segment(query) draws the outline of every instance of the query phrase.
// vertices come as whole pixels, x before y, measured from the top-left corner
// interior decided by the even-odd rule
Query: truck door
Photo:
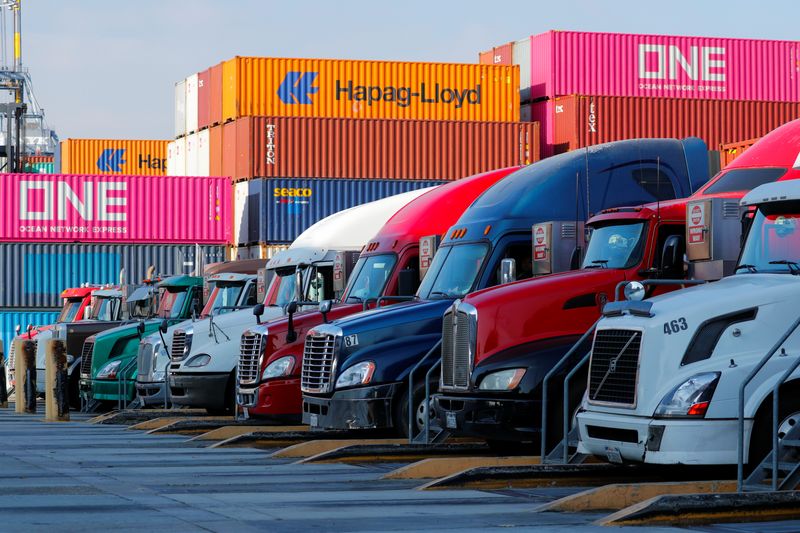
[[[507,236],[500,240],[493,250],[490,258],[479,285],[475,290],[488,287],[499,285],[501,281],[501,264],[503,259],[514,259],[516,266],[516,280],[531,278],[533,271],[532,263],[533,257],[532,243],[529,235],[525,235],[513,235]]]

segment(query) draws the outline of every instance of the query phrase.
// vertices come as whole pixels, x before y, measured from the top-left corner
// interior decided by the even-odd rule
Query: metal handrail
[[[741,493],[743,491],[744,467],[744,401],[745,388],[756,376],[778,350],[800,325],[800,318],[799,316],[780,338],[740,384],[738,394],[738,413],[737,464],[737,492]],[[773,421],[777,414],[777,409],[773,409]],[[777,435],[777,430],[773,442],[774,446]],[[776,465],[772,465],[777,470]]]
[[[566,464],[569,462],[569,448],[568,443],[570,426],[569,419],[569,412],[568,408],[569,404],[569,388],[570,382],[574,376],[580,370],[588,363],[591,355],[591,349],[575,366],[567,375],[564,380],[563,391],[563,404],[564,406],[562,410],[563,422],[563,438],[562,442],[563,448],[563,463]]]
[[[132,358],[125,366],[121,368],[117,375],[118,389],[118,408],[122,410],[123,404],[126,409],[128,404],[127,397],[127,381],[126,377],[127,373],[137,362],[136,358]]]
[[[791,365],[774,386],[773,391],[773,413],[772,434],[773,438],[772,475],[772,490],[778,490],[778,460],[779,442],[778,435],[779,413],[779,389],[796,369],[800,366],[800,356],[796,361]]]
[[[431,418],[430,414],[431,410],[430,403],[430,381],[431,375],[436,369],[440,368],[442,361],[441,356],[438,361],[435,362],[427,372],[425,376],[425,400],[428,401],[425,410],[424,435],[424,442],[427,446],[430,442],[430,422]]]
[[[423,365],[434,352],[440,348],[442,342],[441,337],[436,343],[416,365],[414,365],[409,373],[408,400],[408,426],[409,444],[413,443],[413,425],[414,421],[413,414],[414,411],[413,406],[413,376],[416,370]],[[441,356],[440,354],[439,363],[441,362]],[[426,383],[427,381],[427,373],[426,375]]]

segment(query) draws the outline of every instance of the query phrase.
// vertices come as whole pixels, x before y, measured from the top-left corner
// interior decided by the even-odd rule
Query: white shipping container
[[[271,258],[281,251],[288,249],[289,245],[279,244],[254,244],[256,245],[244,246],[234,246],[230,248],[230,254],[229,259],[232,260],[257,259],[264,259],[266,260]]]
[[[193,74],[185,79],[186,94],[185,109],[186,125],[185,130],[187,134],[195,132],[198,130],[198,74]]]
[[[186,84],[185,80],[175,83],[174,106],[174,137],[177,138],[184,136],[186,133]]]
[[[232,237],[232,241],[236,244],[245,244],[249,243],[249,216],[248,212],[249,206],[248,198],[249,192],[249,183],[245,181],[234,184],[234,218],[233,216],[234,229]]]
[[[198,138],[197,163],[197,176],[210,176],[210,129],[206,129],[201,131],[197,134]]]
[[[521,102],[526,102],[530,100],[531,74],[531,38],[527,38],[515,42],[512,47],[512,60],[513,64],[519,65],[520,71],[520,96]]]
[[[198,176],[198,165],[199,137],[197,133],[186,135],[185,140],[185,168],[187,176]]]
[[[184,176],[188,175],[186,171],[186,138],[181,138],[169,143],[167,149],[167,176]]]

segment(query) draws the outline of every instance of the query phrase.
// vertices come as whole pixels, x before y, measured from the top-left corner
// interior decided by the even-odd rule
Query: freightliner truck
[[[593,212],[608,208],[687,196],[708,180],[708,153],[701,140],[648,139],[623,141],[590,147],[548,158],[509,175],[480,196],[447,233],[417,293],[417,300],[359,314],[314,328],[307,334],[304,357],[303,398],[303,421],[316,428],[347,429],[390,428],[408,434],[408,373],[431,351],[437,349],[442,334],[442,316],[453,301],[473,291],[533,276],[532,226],[550,221],[563,221],[562,236],[572,238],[572,246],[560,270],[578,267],[583,223]],[[411,394],[417,430],[411,432],[419,431],[428,409],[423,380],[419,378]],[[422,364],[418,375],[422,376],[436,358]]]
[[[282,318],[249,328],[242,336],[238,367],[237,402],[250,416],[297,420],[301,418],[302,397],[300,389],[301,363],[306,334],[309,328],[373,307],[391,304],[412,298],[433,256],[438,238],[484,190],[519,167],[485,173],[448,183],[426,193],[399,210],[368,243],[362,252],[340,300],[329,305],[323,302],[323,314],[318,309],[293,315],[290,329],[288,319]]]
[[[263,319],[268,320],[282,316],[287,305],[293,301],[317,306],[320,301],[334,298],[334,281],[351,270],[358,253],[379,228],[397,211],[415,198],[424,193],[426,189],[419,189],[348,209],[332,215],[313,225],[296,239],[288,250],[280,252],[268,262],[267,269],[276,272],[265,300],[256,310],[259,316],[254,318],[252,310],[244,310],[206,319],[174,331],[170,347],[169,384],[169,395],[174,405],[203,408],[213,414],[231,412],[235,405],[235,378],[241,336],[245,329]],[[338,264],[347,263],[347,268],[334,269],[335,259],[344,257]]]
[[[770,170],[778,182],[765,184],[748,193],[741,202],[742,210],[755,210],[736,268],[736,274],[713,284],[704,285],[638,302],[602,318],[597,327],[591,354],[587,394],[577,416],[580,438],[579,451],[615,462],[625,461],[658,464],[719,465],[738,464],[740,403],[743,427],[742,459],[753,467],[773,448],[772,391],[778,385],[777,440],[796,455],[800,417],[800,372],[791,372],[800,351],[797,305],[800,294],[800,184],[796,160],[800,137],[797,120],[790,135],[786,134],[784,150],[796,153]],[[708,231],[696,254],[708,243],[713,254],[714,240],[726,228],[711,216],[703,222]],[[781,457],[777,467],[785,468]],[[778,476],[789,476],[782,469]]]
[[[592,219],[588,224],[591,236],[581,270],[547,276],[474,293],[455,303],[448,311],[444,320],[440,393],[434,397],[433,408],[438,426],[455,435],[485,438],[498,451],[537,450],[539,444],[541,421],[542,380],[554,364],[562,358],[598,318],[605,303],[614,299],[616,288],[620,282],[683,278],[687,275],[711,281],[732,274],[738,254],[741,223],[738,202],[751,187],[780,176],[774,169],[775,144],[785,142],[781,139],[766,139],[754,145],[745,157],[740,157],[688,199],[625,209],[612,209]],[[727,236],[717,235],[719,251],[712,262],[706,259],[692,263],[691,272],[684,273],[687,207],[701,205],[712,201],[734,230]],[[573,411],[583,396],[586,381],[585,371],[575,377],[569,410]],[[555,438],[562,436],[561,412],[550,408],[548,415],[548,436]],[[549,406],[562,406],[562,386],[550,388]],[[553,258],[543,253],[541,259],[534,258],[535,268],[541,262],[547,272]],[[651,294],[681,287],[652,285]],[[590,349],[590,340],[576,354],[576,362]],[[554,442],[548,438],[547,449],[552,449]],[[533,439],[537,446],[522,444]],[[559,246],[547,244],[556,251]]]

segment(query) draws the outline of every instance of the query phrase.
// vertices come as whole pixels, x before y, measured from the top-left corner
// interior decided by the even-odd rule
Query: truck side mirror
[[[398,274],[398,296],[414,296],[416,292],[418,276],[414,269],[403,269]]]
[[[581,262],[582,251],[581,247],[576,247],[573,251],[572,255],[570,259],[570,269],[573,270],[580,268]]]
[[[510,283],[516,280],[516,264],[515,259],[511,258],[506,258],[501,261],[501,284],[505,284]]]
[[[140,320],[137,324],[137,330],[138,336],[141,340],[145,332],[145,326],[144,321]]]
[[[21,330],[21,327],[18,323],[15,327],[15,334],[18,336],[20,334]]]
[[[319,312],[322,314],[324,323],[328,323],[327,316],[331,309],[333,304],[332,300],[323,300],[319,305]]]
[[[168,330],[169,326],[169,322],[165,319],[163,319],[159,326],[159,330],[162,334],[166,334]]]
[[[298,306],[297,301],[293,301],[286,305],[286,311],[288,315],[288,329],[286,338],[289,343],[293,342],[297,340],[297,334],[294,328],[293,319],[293,315],[297,312]]]
[[[685,251],[684,241],[681,236],[677,235],[671,235],[665,241],[662,252],[661,263],[662,277],[668,279],[681,279],[685,276],[683,272],[684,268],[683,258]]]
[[[196,295],[192,300],[191,305],[191,313],[193,318],[195,317],[201,312],[202,308],[200,300]]]
[[[256,318],[256,320],[257,324],[261,324],[261,318],[264,314],[265,308],[263,303],[258,303],[260,304],[256,304],[253,308],[253,314]]]

